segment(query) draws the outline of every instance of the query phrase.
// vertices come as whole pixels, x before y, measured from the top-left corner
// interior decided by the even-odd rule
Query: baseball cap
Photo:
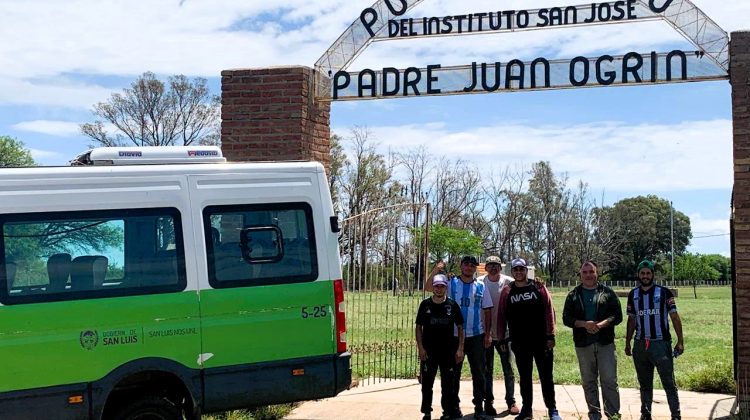
[[[473,256],[464,256],[461,261],[461,264],[468,263],[469,263],[476,266],[478,265],[478,263],[477,259]]]
[[[648,260],[643,260],[638,266],[637,271],[639,271],[644,268],[646,268],[653,272],[654,272],[654,263]]]
[[[511,268],[522,267],[527,267],[527,265],[526,261],[522,258],[516,258],[512,260],[511,264]]]
[[[438,285],[442,285],[446,286],[448,285],[448,281],[446,276],[442,274],[437,274],[433,277],[432,282],[433,286]]]
[[[492,255],[494,256],[490,256],[485,260],[485,264],[497,264],[501,265],[501,259],[497,256]]]

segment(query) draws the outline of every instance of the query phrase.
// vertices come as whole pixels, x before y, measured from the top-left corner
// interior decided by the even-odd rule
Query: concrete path
[[[377,384],[363,385],[341,393],[337,397],[323,400],[307,402],[295,409],[286,419],[324,420],[337,419],[377,420],[384,419],[422,419],[419,410],[421,398],[420,387],[416,380],[396,380]],[[716,394],[709,394],[681,391],[679,393],[683,420],[728,419],[735,410],[735,397],[730,395]],[[580,385],[557,385],[555,390],[558,410],[564,419],[587,419],[587,411],[582,389]],[[620,389],[622,420],[640,419],[640,401],[638,389]],[[472,386],[470,381],[462,381],[460,392],[461,409],[465,415],[463,419],[471,419],[473,411],[471,392]],[[660,390],[655,390],[653,407],[654,419],[669,419],[670,415],[664,392]],[[546,416],[539,385],[535,383],[534,392],[535,399],[534,410],[535,418],[541,419]],[[440,398],[439,381],[436,381],[433,409],[433,418],[438,419],[442,413],[439,403]],[[495,381],[494,390],[504,390],[502,381]],[[507,412],[501,412],[498,418],[513,419]],[[496,407],[499,411],[506,408],[502,401],[497,401]],[[520,406],[520,395],[516,387],[516,398]]]

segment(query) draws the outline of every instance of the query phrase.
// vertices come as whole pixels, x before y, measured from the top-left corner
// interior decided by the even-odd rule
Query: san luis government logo
[[[82,347],[87,350],[93,350],[97,345],[99,341],[99,337],[97,331],[93,330],[85,330],[80,333],[80,343]]]

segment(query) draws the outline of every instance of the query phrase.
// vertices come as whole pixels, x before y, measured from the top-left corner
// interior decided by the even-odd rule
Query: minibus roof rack
[[[226,161],[219,146],[147,146],[145,147],[104,147],[92,149],[82,153],[68,163],[72,166],[93,166],[108,165],[112,166],[137,165],[170,164],[215,163],[222,163]]]

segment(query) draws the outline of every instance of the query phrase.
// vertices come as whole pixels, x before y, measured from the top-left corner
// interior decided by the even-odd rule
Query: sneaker
[[[463,418],[463,414],[460,409],[456,409],[450,416],[451,419],[459,419]]]
[[[514,403],[508,407],[508,410],[509,414],[514,415],[518,415],[520,412],[518,406]]]
[[[431,420],[431,414],[425,414],[422,418],[422,420]]]
[[[556,410],[550,410],[549,413],[549,419],[552,420],[562,420],[561,416],[559,414],[558,410],[554,409]]]
[[[439,420],[452,420],[453,418],[450,414],[446,413],[444,413],[440,418]]]
[[[498,413],[491,403],[487,403],[489,404],[485,404],[484,409],[485,414],[489,416],[497,416]]]
[[[475,419],[479,419],[483,418],[484,411],[483,410],[481,406],[478,406],[474,408],[474,417]]]

